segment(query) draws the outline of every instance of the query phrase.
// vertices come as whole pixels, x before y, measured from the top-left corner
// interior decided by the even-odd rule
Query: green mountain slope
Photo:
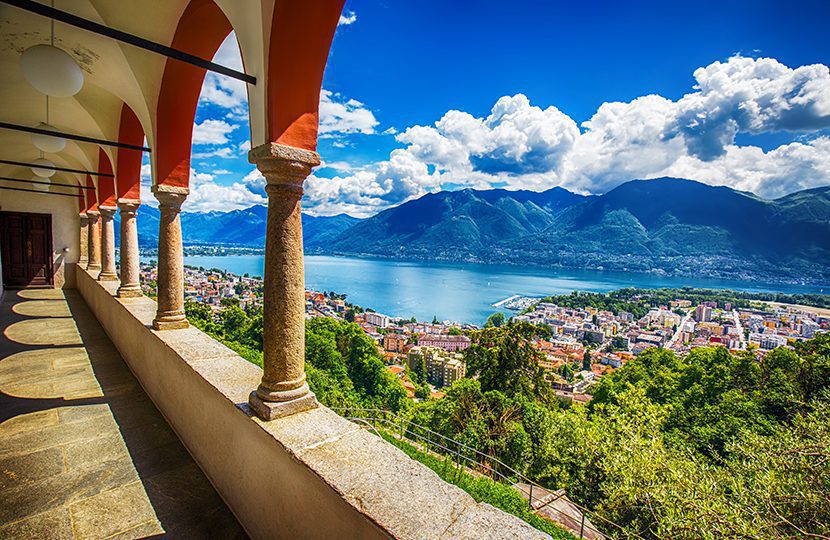
[[[704,275],[745,279],[830,280],[830,188],[807,190],[774,200],[762,199],[752,194],[682,179],[632,180],[601,196],[583,197],[558,188],[543,193],[469,190],[428,195],[383,212],[346,230],[321,251],[340,253],[445,260],[463,260],[535,265],[665,272],[680,275]]]

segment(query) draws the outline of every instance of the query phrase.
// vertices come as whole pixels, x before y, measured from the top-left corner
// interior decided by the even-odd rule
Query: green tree
[[[501,327],[505,322],[505,315],[501,312],[495,312],[489,316],[484,326],[486,328],[497,327]]]
[[[484,391],[497,390],[512,395],[535,396],[541,398],[549,397],[550,387],[543,377],[543,371],[539,365],[539,360],[543,358],[533,341],[538,338],[550,336],[544,329],[529,323],[523,321],[509,323],[502,327],[492,326],[471,333],[471,346],[463,352],[469,376],[478,378]]]

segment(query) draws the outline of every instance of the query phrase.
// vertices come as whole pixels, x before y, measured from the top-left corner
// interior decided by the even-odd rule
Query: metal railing
[[[426,453],[449,458],[452,464],[464,469],[473,476],[488,477],[495,482],[508,484],[526,497],[532,512],[537,513],[543,509],[557,513],[562,519],[555,522],[583,538],[601,539],[606,538],[606,534],[595,527],[591,520],[600,521],[611,529],[622,532],[623,528],[617,524],[568,499],[568,504],[578,509],[582,516],[577,527],[575,516],[566,514],[550,505],[564,495],[564,490],[548,489],[531,480],[497,458],[400,416],[394,412],[382,409],[348,407],[344,408],[330,408],[347,419],[371,428],[379,435],[378,426],[394,438],[415,443],[417,449]],[[624,535],[642,538],[635,533],[625,531]],[[417,448],[419,444],[423,450]]]

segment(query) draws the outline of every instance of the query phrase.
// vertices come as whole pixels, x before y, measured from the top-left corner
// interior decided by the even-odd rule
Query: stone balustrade
[[[160,331],[152,329],[158,306],[148,297],[116,298],[118,282],[97,281],[97,272],[77,269],[77,287],[137,379],[252,538],[489,538],[550,538],[519,519],[484,503],[477,503],[466,492],[441,480],[434,472],[376,436],[321,406],[270,421],[261,421],[248,405],[250,391],[262,382],[262,370],[195,328]]]

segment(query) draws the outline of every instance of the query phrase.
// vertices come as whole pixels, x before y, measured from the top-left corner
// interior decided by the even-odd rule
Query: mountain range
[[[256,205],[246,209],[223,212],[214,211],[205,213],[181,212],[184,245],[228,245],[252,247],[263,247],[265,243],[267,207],[260,205]],[[304,241],[307,245],[324,245],[360,220],[345,214],[318,217],[302,214]],[[158,208],[142,204],[138,210],[137,223],[139,246],[152,247],[157,245],[160,214]]]
[[[558,187],[543,192],[469,189],[429,194],[361,220],[345,215],[322,217],[303,216],[306,253],[380,256],[403,259],[500,263],[552,267],[593,268],[729,278],[827,282],[830,278],[830,187],[800,191],[775,200],[763,199],[753,194],[678,178],[631,180],[602,195],[583,196]],[[266,207],[254,206],[241,211],[182,214],[184,241],[191,244],[213,244],[264,245]],[[154,243],[158,228],[158,209],[142,206],[138,217],[140,243]]]

